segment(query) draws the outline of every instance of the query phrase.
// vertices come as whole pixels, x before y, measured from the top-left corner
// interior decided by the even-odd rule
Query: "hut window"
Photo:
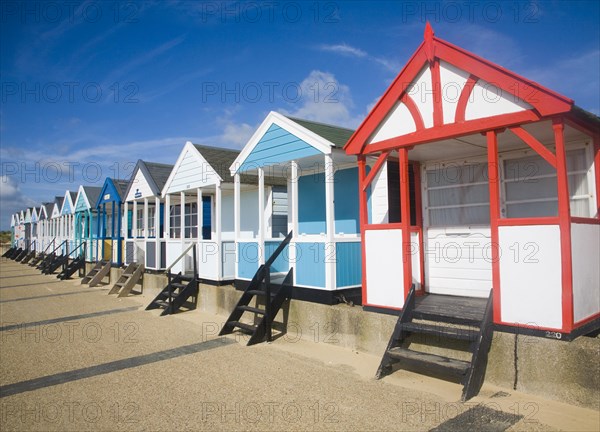
[[[181,232],[181,220],[180,205],[175,205],[170,207],[170,238],[180,238]]]
[[[538,155],[534,155],[522,158],[505,160],[503,166],[504,173],[503,180],[505,204],[504,213],[507,218],[539,217],[558,216],[557,181],[556,170]],[[590,197],[587,179],[587,168],[585,150],[584,148],[567,151],[567,166],[569,185],[571,212],[572,216],[589,217],[590,213],[589,201]]]
[[[185,221],[184,228],[185,238],[197,238],[198,232],[197,234],[198,218],[197,203],[190,203],[185,205]]]
[[[487,163],[465,165],[453,164],[439,164],[426,169],[426,181],[428,205],[426,209],[429,220],[429,226],[453,226],[476,225],[489,225],[489,191],[487,177]]]
[[[148,222],[147,220],[148,228],[148,237],[154,237],[156,236],[155,231],[155,212],[156,210],[154,206],[149,206],[148,209]]]
[[[144,234],[143,230],[144,226],[144,211],[143,207],[139,208],[138,206],[137,210],[136,219],[136,236],[141,238]]]

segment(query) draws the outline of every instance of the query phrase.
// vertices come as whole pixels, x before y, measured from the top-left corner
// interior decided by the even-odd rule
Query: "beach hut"
[[[228,169],[240,152],[235,150],[194,144],[186,142],[168,178],[162,191],[166,209],[164,227],[166,266],[170,265],[192,244],[197,244],[197,267],[200,278],[206,282],[219,284],[233,281],[235,274],[235,251],[233,217],[234,185]],[[190,273],[193,269],[193,255],[190,250],[184,258],[173,267],[174,272]],[[248,190],[244,190],[244,196],[253,195],[252,187]]]
[[[108,261],[115,265],[120,266],[123,262],[123,229],[127,230],[131,229],[131,214],[124,210],[123,202],[128,181],[109,178],[106,178],[95,206],[98,213],[97,236],[98,240],[96,249],[96,259],[99,261]]]
[[[31,245],[30,250],[37,251],[38,247],[38,226],[39,220],[38,211],[36,207],[31,207],[30,228],[30,239]]]
[[[62,238],[66,241],[65,250],[70,253],[75,248],[74,225],[75,202],[77,197],[77,192],[73,192],[66,190],[65,194],[60,212],[61,222],[60,221],[61,226]]]
[[[11,233],[11,241],[10,246],[11,248],[15,246],[16,244],[16,238],[15,236],[17,223],[16,221],[17,219],[15,214],[13,213],[11,216],[11,221],[10,225]]]
[[[42,203],[39,208],[38,213],[38,231],[37,252],[43,252],[51,241],[52,241],[52,237],[50,235],[50,223],[48,215],[51,211],[53,203]]]
[[[361,278],[359,207],[357,194],[358,184],[358,169],[355,159],[346,155],[342,148],[352,134],[351,130],[317,122],[288,117],[275,112],[270,112],[230,167],[230,173],[234,178],[234,228],[236,245],[236,286],[243,289],[247,286],[257,270],[277,248],[285,236],[291,231],[292,237],[289,244],[270,269],[274,277],[286,275],[293,267],[293,284],[292,297],[305,300],[329,304],[352,300],[359,303]],[[251,197],[243,198],[240,177],[244,175],[254,176],[257,192]],[[279,179],[283,188],[266,187],[265,178]]]
[[[437,314],[461,313],[464,320],[479,304],[484,310],[487,303],[476,300],[491,298],[494,328],[513,331],[526,329],[531,334],[568,340],[600,326],[600,276],[598,270],[600,242],[599,196],[600,163],[599,118],[576,107],[572,100],[435,36],[428,23],[424,40],[345,146],[346,153],[358,157],[362,245],[363,303],[368,309],[389,312],[436,303]]]
[[[31,226],[32,208],[27,208],[24,212],[24,219],[23,223],[24,227],[23,226],[24,234],[24,248],[29,249],[30,249],[31,245]]]
[[[164,227],[164,203],[161,196],[162,190],[173,169],[173,165],[149,162],[138,160],[125,193],[125,206],[126,210],[132,209],[132,223],[131,232],[125,230],[125,264],[133,263],[144,264],[146,269],[157,270],[166,268],[165,244],[163,235]]]
[[[98,218],[98,213],[95,206],[101,194],[102,188],[98,187],[80,185],[75,201],[74,210],[74,235],[75,247],[78,247],[85,242],[86,255],[85,259],[89,262],[95,262],[97,259],[96,252],[98,248],[97,242],[98,234],[97,228]]]
[[[53,239],[55,239],[55,248],[62,244],[64,240],[63,235],[62,224],[61,211],[63,203],[64,197],[59,196],[55,196],[54,201],[51,206],[50,219],[50,234]]]

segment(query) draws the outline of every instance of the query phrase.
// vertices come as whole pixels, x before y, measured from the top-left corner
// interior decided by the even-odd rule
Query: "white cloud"
[[[239,148],[243,148],[246,144],[256,129],[257,128],[245,123],[237,124],[233,122],[230,122],[225,125],[223,133],[219,138],[219,143],[228,146]]]
[[[294,103],[297,107],[292,110],[281,110],[286,114],[304,119],[317,121],[345,127],[355,127],[359,124],[360,118],[353,116],[351,111],[354,105],[349,86],[340,83],[333,74],[317,70],[313,70],[299,85],[300,92],[296,101],[296,95],[290,96],[294,99],[288,99],[288,102]]]
[[[37,204],[31,199],[23,194],[18,184],[14,178],[3,174],[0,178],[0,229],[5,230],[9,228],[11,215],[32,206]]]
[[[319,46],[319,50],[331,52],[338,54],[356,57],[360,58],[369,56],[366,52],[358,48],[353,47],[344,43],[340,44],[335,44],[333,45],[323,44]]]
[[[367,60],[374,62],[382,66],[387,70],[393,73],[398,73],[401,67],[399,63],[388,58],[373,56],[365,51],[347,44],[344,43],[340,44],[322,44],[317,47],[318,50],[332,53],[344,56]]]

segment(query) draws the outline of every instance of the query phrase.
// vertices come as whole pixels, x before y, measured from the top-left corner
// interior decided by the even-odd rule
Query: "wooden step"
[[[475,341],[479,334],[479,328],[458,328],[414,322],[402,323],[402,330],[413,333],[425,334],[435,336],[442,338],[446,338],[469,341]]]
[[[429,321],[464,325],[481,326],[482,318],[471,317],[467,316],[456,316],[455,314],[449,313],[445,311],[434,312],[428,311],[424,311],[415,309],[413,312],[413,319],[425,320]]]
[[[401,361],[405,361],[413,365],[421,367],[430,370],[436,370],[460,376],[465,375],[471,366],[469,362],[459,360],[437,355],[415,351],[400,347],[396,347],[388,350],[388,353],[391,358]]]
[[[250,312],[263,315],[267,312],[265,310],[250,306],[246,305],[242,305],[237,307],[239,308],[237,309]]]
[[[266,296],[266,291],[260,290],[247,290],[246,293],[257,296]],[[277,293],[271,292],[271,297],[274,297],[276,294]]]
[[[246,332],[253,333],[256,329],[257,327],[253,325],[237,321],[233,321],[229,324],[231,324],[235,327],[239,328],[244,331]]]
[[[173,287],[181,289],[181,288],[185,288],[187,286],[186,284],[176,283],[171,283],[170,286]]]

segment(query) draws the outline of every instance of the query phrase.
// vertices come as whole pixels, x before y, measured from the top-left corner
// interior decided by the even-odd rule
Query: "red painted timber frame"
[[[572,110],[574,101],[434,36],[428,23],[423,42],[345,146],[346,153],[358,155],[360,179],[359,184],[363,263],[363,302],[368,306],[367,298],[365,242],[365,231],[379,229],[402,229],[404,257],[410,258],[410,232],[419,232],[422,240],[422,227],[410,227],[410,217],[397,224],[368,225],[366,190],[376,174],[372,172],[366,177],[366,155],[382,152],[374,168],[379,169],[392,150],[399,153],[402,215],[410,214],[408,179],[409,151],[413,146],[479,133],[486,135],[488,146],[488,166],[490,201],[490,222],[493,254],[492,269],[494,305],[494,322],[499,324],[570,333],[575,328],[597,318],[599,314],[574,323],[571,230],[571,223],[600,224],[600,134],[596,126]],[[560,228],[562,325],[559,329],[502,322],[501,317],[501,288],[499,259],[499,226],[528,226],[532,225],[556,225]],[[522,218],[502,219],[500,212],[500,193],[498,163],[498,134],[508,128],[557,170],[559,213],[557,217]],[[597,213],[593,218],[571,217],[564,137],[565,123],[582,131],[593,138]],[[465,120],[465,114],[472,91],[479,80],[486,81],[530,104],[533,109],[474,120]],[[454,119],[443,119],[440,73],[441,60],[467,71],[470,74],[459,97]],[[416,132],[366,145],[370,138],[399,100],[406,105],[416,125]],[[433,127],[425,128],[419,111],[407,92],[416,77],[427,64],[430,68],[433,88]],[[552,152],[524,129],[522,125],[551,118],[557,152]],[[404,259],[404,290],[406,295],[412,282],[412,267],[410,259]],[[422,224],[420,186],[417,186],[417,220]],[[424,264],[421,252],[421,280],[424,284]],[[413,166],[416,180],[420,171],[417,165]]]

